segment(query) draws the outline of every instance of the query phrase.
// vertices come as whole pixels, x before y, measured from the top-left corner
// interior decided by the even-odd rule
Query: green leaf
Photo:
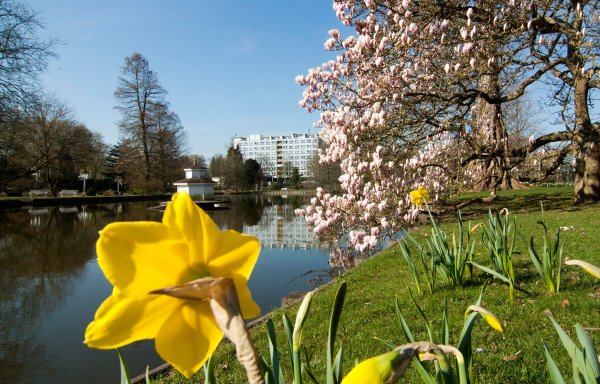
[[[214,375],[213,364],[212,355],[205,363],[203,367],[204,371],[205,380],[205,384],[215,384],[217,383],[216,379]]]
[[[396,297],[396,310],[401,329],[407,341],[407,342],[411,343],[415,342],[415,340],[411,332],[409,327],[401,313],[399,300]]]
[[[450,334],[448,320],[448,303],[447,296],[444,301],[444,307],[442,323],[442,344],[446,345],[450,345]]]
[[[120,380],[121,384],[128,384],[131,382],[130,381],[127,369],[121,353],[119,349],[117,348],[116,350],[119,358],[120,366]]]
[[[592,341],[581,325],[578,322],[575,326],[578,338],[583,349],[585,355],[586,365],[588,373],[596,382],[600,382],[600,369],[598,361],[598,357],[595,351],[594,346]]]
[[[341,316],[347,288],[347,282],[342,282],[337,290],[330,318],[327,349],[327,384],[337,384],[334,373],[333,364],[333,359],[334,347],[337,330]]]
[[[150,375],[150,371],[149,366],[146,367],[145,376],[146,384],[151,384],[152,380],[151,382]]]
[[[548,369],[550,374],[550,377],[553,383],[554,384],[566,384],[566,383],[559,370],[555,362],[551,356],[547,346],[544,342],[544,347],[547,364]]]
[[[421,293],[420,280],[418,272],[416,268],[412,259],[411,253],[406,243],[406,241],[402,241],[400,245],[401,252],[403,256],[406,261],[415,281],[416,288],[418,293]]]
[[[572,340],[568,335],[556,321],[549,315],[549,318],[553,324],[559,336],[564,347],[571,358],[581,372],[584,373],[586,364],[584,358],[583,353]]]
[[[412,292],[409,288],[409,294],[412,301],[417,308],[418,311],[423,319],[424,320],[430,341],[430,342],[434,343],[433,334],[431,328],[430,323],[426,315],[422,309],[414,298],[412,294]]]
[[[411,366],[415,369],[421,378],[424,383],[429,384],[437,384],[437,380],[435,378],[423,365],[416,357],[413,357],[412,364]]]
[[[273,384],[280,384],[280,378],[282,377],[282,373],[280,370],[280,366],[277,345],[277,341],[274,327],[273,323],[271,319],[269,319],[266,324],[267,328],[269,347],[273,379]]]
[[[291,322],[285,312],[282,316],[282,320],[284,327],[285,332],[288,343],[288,346],[290,366],[293,368],[294,361],[293,350],[293,338],[292,340],[293,328]]]
[[[342,381],[343,375],[342,367],[343,361],[343,345],[338,351],[338,352],[334,361],[333,366],[334,379],[335,383],[339,383]]]
[[[473,265],[479,269],[505,282],[510,285],[511,284],[511,280],[507,277],[487,267],[481,265],[471,261],[469,263]]]
[[[271,368],[268,364],[267,360],[261,354],[260,359],[261,363],[262,371],[264,374],[265,383],[268,384],[274,384],[275,380],[272,369]]]

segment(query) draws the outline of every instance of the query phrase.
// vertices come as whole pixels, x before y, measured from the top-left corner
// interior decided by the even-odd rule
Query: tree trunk
[[[575,138],[577,145],[575,180],[574,185],[575,199],[576,203],[595,202],[600,200],[600,124],[593,125],[590,119],[588,105],[588,83],[585,77],[579,75],[575,80],[574,96],[576,127],[575,134]]]
[[[495,195],[497,189],[512,189],[512,179],[510,171],[510,160],[506,155],[508,152],[508,139],[506,129],[503,121],[503,117],[501,105],[488,103],[485,99],[479,98],[475,104],[474,113],[474,119],[475,135],[479,137],[475,141],[481,144],[480,151],[483,154],[492,154],[483,160],[477,173],[478,181],[474,186],[475,190],[484,191],[490,191],[492,195]],[[479,87],[481,91],[492,97],[496,98],[500,96],[500,88],[497,73],[488,73],[480,75],[479,82]]]

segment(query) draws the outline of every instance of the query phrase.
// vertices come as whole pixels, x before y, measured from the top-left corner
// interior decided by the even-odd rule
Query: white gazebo
[[[212,181],[207,169],[203,167],[199,167],[195,158],[191,168],[184,168],[185,175],[185,179],[178,180],[174,184],[177,188],[177,192],[184,191],[188,193],[193,198],[202,200],[209,199],[214,197],[214,190],[216,182]]]

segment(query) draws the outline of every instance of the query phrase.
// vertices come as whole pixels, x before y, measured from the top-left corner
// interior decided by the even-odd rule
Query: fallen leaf
[[[522,351],[518,351],[513,355],[504,356],[502,357],[503,361],[507,362],[510,361],[514,361],[518,359]]]
[[[563,308],[568,307],[566,306],[570,306],[570,301],[567,299],[563,299],[560,303],[560,307]]]

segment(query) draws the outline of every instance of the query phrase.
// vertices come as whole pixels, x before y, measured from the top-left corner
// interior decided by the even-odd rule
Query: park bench
[[[64,189],[60,191],[59,194],[60,197],[71,196],[76,196],[80,193],[79,192],[78,190],[68,190]]]
[[[30,190],[28,193],[29,196],[48,196],[50,195],[50,191],[48,190]]]

